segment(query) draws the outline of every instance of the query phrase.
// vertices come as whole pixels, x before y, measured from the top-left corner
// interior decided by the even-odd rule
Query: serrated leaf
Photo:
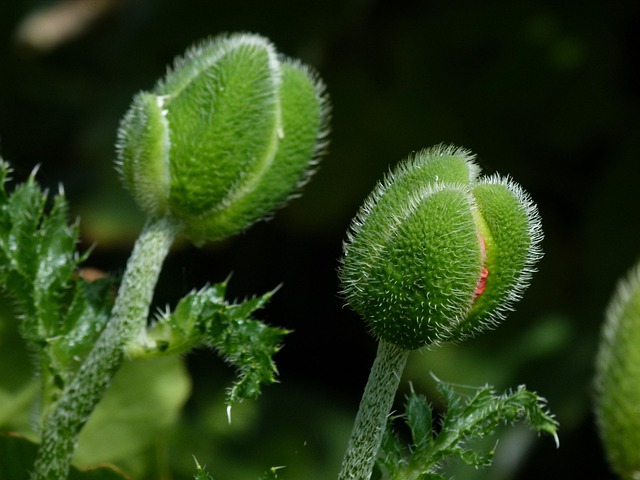
[[[194,460],[196,464],[196,474],[194,475],[194,479],[197,480],[213,480],[213,477],[209,475],[205,468],[206,467],[201,466],[195,457],[194,456]]]
[[[79,255],[76,250],[79,232],[77,223],[68,223],[68,206],[62,190],[49,202],[47,192],[40,189],[35,179],[35,172],[8,195],[5,186],[10,167],[0,159],[0,281],[2,288],[13,300],[20,323],[21,336],[28,341],[36,353],[36,367],[44,381],[43,410],[55,398],[104,327],[108,318],[112,302],[110,290],[114,282],[108,280],[91,283],[84,281],[78,272],[87,255]]]
[[[197,464],[197,468],[195,476],[194,474],[194,479],[197,480],[213,480],[213,477],[208,474],[204,468]]]
[[[514,392],[509,392],[499,395],[489,386],[471,389],[471,396],[458,392],[452,385],[438,381],[437,388],[445,399],[448,408],[442,419],[440,432],[434,436],[431,423],[431,409],[426,399],[411,391],[407,401],[405,418],[412,435],[412,445],[408,448],[404,447],[392,433],[388,432],[382,445],[377,462],[378,466],[387,478],[395,480],[422,480],[443,479],[439,472],[442,465],[446,460],[457,458],[476,468],[491,466],[494,450],[484,451],[471,445],[470,440],[493,435],[499,426],[524,421],[535,431],[549,433],[557,439],[556,435],[558,424],[546,408],[546,400],[521,386]]]
[[[396,471],[407,461],[404,448],[399,439],[391,429],[391,418],[390,423],[384,434],[378,457],[376,466],[380,471],[382,478],[391,478],[391,473]]]
[[[428,454],[431,449],[433,441],[432,413],[431,408],[426,398],[420,395],[415,394],[412,389],[406,405],[406,422],[412,433],[413,443],[413,456],[418,457]]]
[[[277,372],[273,357],[279,350],[282,339],[288,332],[282,329],[269,326],[250,317],[254,312],[264,306],[272,296],[273,291],[238,303],[228,303],[225,299],[226,281],[188,295],[179,302],[173,313],[161,315],[153,326],[148,329],[146,338],[138,339],[126,346],[129,357],[142,358],[172,354],[181,354],[199,346],[213,347],[221,357],[239,371],[239,376],[228,392],[227,401],[229,406],[245,399],[258,397],[262,385],[273,383]]]

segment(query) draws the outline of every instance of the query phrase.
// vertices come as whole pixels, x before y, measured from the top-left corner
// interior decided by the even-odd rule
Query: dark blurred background
[[[363,0],[288,1],[96,0],[86,2],[0,1],[0,154],[14,166],[13,179],[23,181],[37,164],[39,182],[55,190],[62,182],[74,215],[81,217],[82,249],[96,245],[88,264],[109,272],[121,272],[143,219],[119,182],[113,167],[115,137],[119,120],[137,90],[150,88],[176,55],[197,40],[223,32],[248,31],[268,36],[280,51],[315,67],[326,82],[333,106],[330,151],[304,194],[271,219],[230,240],[199,249],[180,242],[167,260],[156,298],[157,305],[172,304],[190,290],[231,276],[230,297],[239,299],[283,285],[259,318],[294,331],[277,357],[281,383],[266,389],[262,398],[238,411],[240,427],[226,432],[222,396],[232,374],[211,352],[199,351],[186,358],[194,389],[170,444],[170,459],[177,478],[191,478],[193,453],[218,478],[255,478],[270,465],[288,465],[281,473],[282,479],[334,479],[376,347],[360,320],[343,305],[335,275],[346,228],[365,196],[386,171],[411,152],[445,141],[474,150],[485,173],[509,174],[530,193],[539,206],[545,233],[545,256],[522,303],[500,328],[466,343],[412,355],[402,388],[406,393],[409,381],[438,405],[430,372],[442,379],[467,385],[491,383],[501,390],[523,384],[547,398],[561,425],[559,450],[549,437],[538,438],[519,427],[506,430],[497,447],[496,466],[482,471],[450,465],[458,479],[611,478],[598,441],[591,409],[591,385],[600,324],[615,283],[639,258],[640,105],[638,31],[640,27],[640,3],[632,0],[543,2]]]

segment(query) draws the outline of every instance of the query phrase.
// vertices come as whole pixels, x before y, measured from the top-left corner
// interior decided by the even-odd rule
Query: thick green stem
[[[145,329],[149,308],[162,264],[178,230],[177,226],[167,219],[149,220],[136,243],[127,265],[110,320],[91,352],[69,384],[65,386],[62,396],[45,420],[38,455],[31,478],[35,480],[66,479],[79,433],[103,395],[124,358],[123,346]]]
[[[387,342],[380,341],[377,353],[360,405],[339,476],[337,480],[369,480],[371,476],[377,454],[381,444],[388,418],[409,353],[409,351]]]

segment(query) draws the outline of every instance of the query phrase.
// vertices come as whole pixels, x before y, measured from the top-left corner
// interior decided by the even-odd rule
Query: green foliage
[[[78,224],[67,224],[68,208],[62,191],[54,197],[49,208],[48,197],[35,182],[35,173],[8,194],[4,187],[10,168],[3,161],[0,165],[0,281],[16,307],[20,334],[37,354],[36,370],[41,376],[41,419],[45,418],[102,333],[110,318],[114,296],[114,280],[104,279],[88,282],[82,278],[80,268],[88,255],[77,255]],[[269,327],[249,317],[270,299],[274,292],[236,303],[224,301],[227,282],[223,282],[188,295],[178,303],[173,313],[160,315],[145,333],[125,347],[133,359],[184,354],[199,346],[211,346],[230,364],[240,371],[239,377],[228,392],[228,404],[259,396],[261,385],[274,382],[277,371],[272,357],[279,349],[285,330]],[[116,378],[104,401],[98,406],[81,435],[76,460],[85,465],[106,460],[128,465],[131,472],[145,468],[131,459],[147,449],[163,426],[176,417],[186,398],[190,386],[176,358],[160,358],[150,361],[130,363]],[[19,405],[7,405],[3,412],[22,412],[32,400],[33,388],[24,387],[25,395],[8,398]],[[153,408],[141,407],[137,399],[153,402]],[[110,446],[105,450],[104,441]]]
[[[78,224],[68,225],[68,206],[62,191],[55,195],[49,209],[47,192],[42,191],[35,180],[35,172],[23,183],[17,186],[10,195],[4,188],[11,168],[0,159],[0,273],[0,283],[14,301],[20,323],[20,332],[37,354],[37,368],[43,379],[45,405],[55,399],[103,329],[109,316],[113,300],[112,289],[113,281],[106,278],[87,283],[79,273],[79,267],[88,255],[77,255]]]
[[[115,376],[104,397],[95,409],[79,436],[77,449],[74,455],[74,464],[81,467],[90,467],[94,465],[107,463],[116,465],[136,479],[158,477],[158,470],[162,468],[158,455],[170,455],[169,447],[165,444],[166,438],[174,427],[191,392],[191,382],[183,358],[167,357],[136,361],[126,361]]]
[[[127,346],[128,355],[137,358],[181,354],[199,346],[213,347],[225,360],[239,370],[239,377],[229,390],[227,400],[229,406],[244,399],[258,397],[261,385],[274,383],[277,370],[272,357],[279,350],[282,339],[288,332],[282,329],[268,326],[249,317],[258,309],[262,308],[272,296],[273,291],[238,303],[228,303],[225,299],[227,282],[222,282],[188,295],[179,302],[173,313],[159,315],[155,324],[149,328],[144,338],[138,339]]]
[[[213,480],[213,476],[212,478],[207,472],[204,467],[199,464],[196,459],[196,474],[194,475],[194,479],[197,480]]]
[[[184,405],[191,392],[191,380],[182,358],[164,357],[149,360],[125,362],[114,378],[107,392],[92,414],[80,435],[77,450],[74,456],[74,465],[87,468],[104,463],[114,464],[134,478],[157,478],[156,474],[162,467],[158,457],[167,451],[166,439],[177,421]],[[0,319],[0,432],[18,432],[32,439],[38,438],[32,428],[39,383],[30,370],[29,356],[17,331],[17,325],[11,315],[3,314]],[[5,467],[5,461],[11,458],[0,453],[0,471]],[[15,477],[0,474],[0,479]]]
[[[547,410],[546,400],[520,386],[515,392],[509,392],[499,395],[488,385],[473,390],[473,395],[467,395],[457,392],[453,385],[438,381],[437,388],[444,398],[448,408],[441,421],[439,432],[434,434],[432,423],[432,413],[430,405],[424,397],[417,394],[412,390],[407,400],[405,419],[411,433],[411,446],[407,449],[389,429],[384,439],[378,459],[378,466],[384,479],[393,480],[445,480],[440,471],[444,462],[453,458],[460,458],[467,464],[477,468],[491,465],[494,450],[486,452],[475,448],[469,441],[486,437],[493,434],[499,426],[513,424],[519,421],[527,422],[533,430],[553,435],[557,442],[557,422]]]
[[[37,453],[37,445],[23,437],[16,435],[12,435],[2,434],[0,440],[0,479],[23,480],[29,480],[29,473],[31,469]],[[131,480],[125,474],[110,466],[101,466],[96,468],[86,469],[82,469],[72,468],[69,474],[69,480]]]

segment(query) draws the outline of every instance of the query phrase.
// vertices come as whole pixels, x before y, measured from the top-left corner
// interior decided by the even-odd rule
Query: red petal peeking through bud
[[[485,264],[486,260],[486,244],[482,236],[478,233],[479,242],[480,240],[482,262],[483,264],[479,279],[475,290],[473,299],[474,301],[485,291],[487,278],[489,274],[489,271]]]
[[[486,281],[489,274],[489,272],[486,266],[483,266],[479,281],[476,287],[476,289],[474,295],[474,300],[480,296],[485,290],[486,286]]]

